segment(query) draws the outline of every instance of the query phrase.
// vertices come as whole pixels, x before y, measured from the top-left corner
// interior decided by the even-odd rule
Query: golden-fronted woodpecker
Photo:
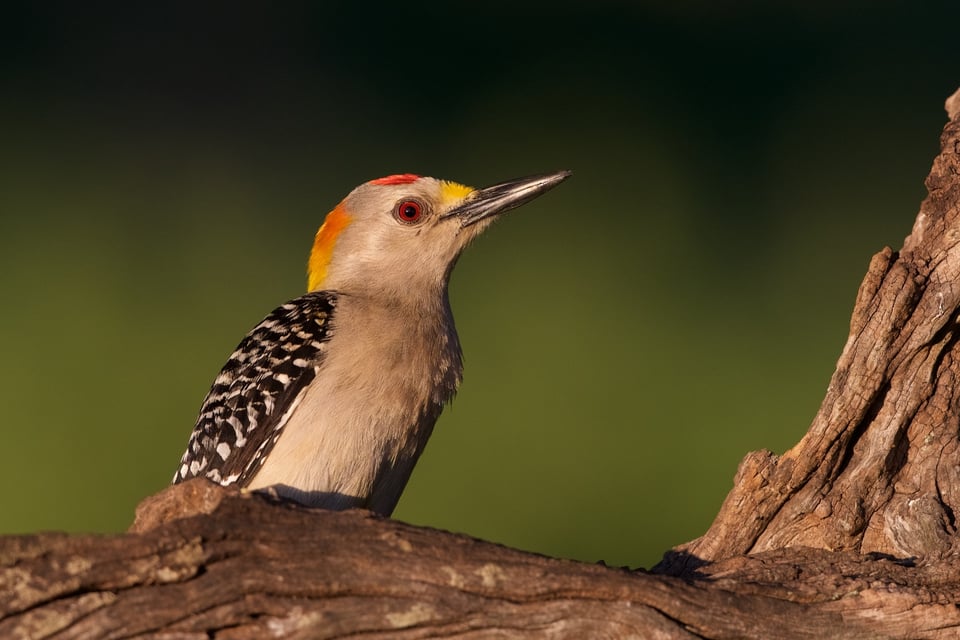
[[[276,308],[242,340],[221,371],[205,399],[173,483],[200,476],[225,485],[256,489],[268,488],[301,503],[335,509],[362,507],[390,516],[445,404],[453,397],[462,377],[462,355],[448,297],[449,276],[462,250],[499,215],[542,194],[569,176],[566,171],[504,182],[478,190],[457,183],[409,174],[387,176],[359,186],[329,213],[316,234],[308,264],[308,293]]]

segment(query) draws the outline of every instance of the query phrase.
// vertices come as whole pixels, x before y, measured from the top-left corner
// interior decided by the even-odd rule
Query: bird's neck
[[[405,317],[410,318],[422,317],[425,321],[448,323],[452,326],[453,320],[449,299],[447,277],[436,280],[426,278],[422,281],[412,282],[403,280],[391,282],[382,279],[369,286],[356,286],[354,282],[342,287],[334,287],[338,294],[350,305],[356,305],[368,313],[397,318]]]
[[[436,373],[431,381],[429,394],[436,403],[443,404],[452,396],[460,382],[462,374],[462,354],[446,287],[442,286],[425,296],[372,296],[360,294],[341,294],[331,328],[336,334],[351,333],[349,344],[364,344],[378,355],[368,361],[383,363],[401,377],[400,371],[408,367],[412,383],[424,366]]]

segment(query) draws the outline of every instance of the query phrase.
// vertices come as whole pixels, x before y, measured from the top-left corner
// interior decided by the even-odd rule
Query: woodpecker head
[[[533,199],[568,177],[569,171],[508,181],[481,189],[475,189],[457,183],[409,174],[395,175],[367,182],[356,188],[328,215],[316,235],[308,265],[308,290],[330,289],[354,294],[394,297],[408,300],[411,291],[421,288],[445,287],[454,264],[463,249],[501,214]]]

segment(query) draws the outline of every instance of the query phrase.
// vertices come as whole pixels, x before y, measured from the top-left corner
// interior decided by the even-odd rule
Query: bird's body
[[[506,183],[478,191],[458,184],[406,174],[374,180],[357,188],[329,214],[317,234],[308,267],[309,293],[282,305],[249,333],[228,361],[207,395],[174,483],[196,476],[252,489],[272,487],[277,493],[309,505],[338,509],[361,506],[386,515],[391,514],[444,405],[452,398],[462,378],[462,356],[447,293],[450,273],[462,249],[498,214],[533,198],[569,175],[564,173]]]
[[[402,310],[367,299],[340,294],[331,321],[336,340],[329,341],[323,357],[323,379],[336,382],[311,385],[303,395],[297,409],[284,428],[284,434],[249,485],[251,489],[285,484],[296,490],[280,490],[302,502],[340,508],[360,506],[387,513],[391,512],[444,406],[453,397],[462,376],[461,351],[446,298],[436,300],[432,309]],[[396,320],[403,317],[418,318],[420,322],[405,326]],[[341,453],[316,460],[316,451]],[[288,476],[291,469],[300,470],[296,477]],[[431,371],[431,376],[423,378],[422,371]],[[352,402],[355,397],[363,397],[363,402]]]

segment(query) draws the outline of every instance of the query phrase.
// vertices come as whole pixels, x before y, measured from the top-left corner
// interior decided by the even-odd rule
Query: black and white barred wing
[[[250,481],[281,433],[285,424],[310,382],[314,379],[330,334],[330,321],[336,301],[335,294],[316,291],[297,298],[275,309],[243,339],[215,380],[202,405],[198,419],[173,481],[177,483],[200,475],[224,485],[236,483],[243,487]]]

